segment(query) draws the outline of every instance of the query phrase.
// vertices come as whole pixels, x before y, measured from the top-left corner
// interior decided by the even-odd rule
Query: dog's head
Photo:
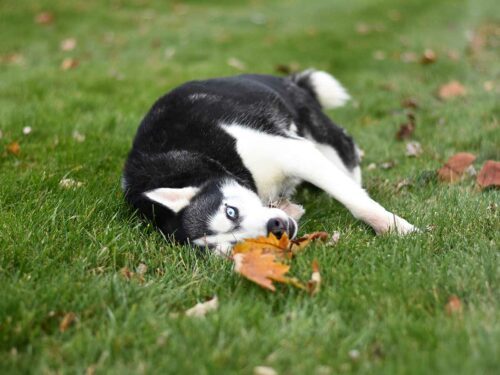
[[[201,187],[187,187],[175,189],[167,188],[160,188],[144,193],[146,197],[155,202],[167,207],[179,215],[183,231],[191,243],[203,247],[207,247],[219,253],[227,254],[235,243],[244,239],[262,236],[272,233],[279,238],[285,233],[291,238],[295,237],[297,233],[297,223],[293,216],[297,219],[303,211],[300,206],[288,205],[288,214],[282,209],[265,206],[256,193],[231,179],[210,181]]]

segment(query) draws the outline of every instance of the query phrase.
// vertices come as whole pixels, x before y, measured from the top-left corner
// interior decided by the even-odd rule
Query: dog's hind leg
[[[287,174],[304,180],[315,185],[323,190],[341,203],[357,218],[371,226],[377,234],[394,231],[400,234],[405,234],[419,230],[404,219],[388,211],[370,197],[360,184],[333,163],[310,142],[296,141],[294,145],[290,144],[286,149],[287,158],[283,160],[283,167]],[[293,159],[293,163],[285,161]]]

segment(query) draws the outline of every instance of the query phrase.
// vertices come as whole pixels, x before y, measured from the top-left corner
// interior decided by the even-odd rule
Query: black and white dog
[[[333,76],[321,71],[309,70],[284,78],[262,75],[249,75],[188,82],[160,98],[142,121],[125,165],[122,183],[127,201],[168,236],[172,236],[175,240],[209,248],[220,254],[228,253],[234,243],[243,239],[273,233],[279,237],[286,232],[291,238],[297,234],[297,219],[303,212],[302,208],[287,201],[301,182],[306,181],[320,188],[347,207],[354,216],[368,224],[379,234],[391,231],[404,234],[417,230],[410,223],[386,210],[369,196],[361,186],[361,176],[358,150],[351,137],[324,114],[322,109],[342,106],[349,98],[348,93]],[[270,202],[283,202],[284,198],[286,203],[276,207],[270,207]]]

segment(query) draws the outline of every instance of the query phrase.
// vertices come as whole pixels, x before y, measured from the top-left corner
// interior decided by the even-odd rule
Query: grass
[[[499,78],[498,51],[499,19],[497,3],[492,0],[468,1],[455,0],[263,1],[235,2],[71,1],[5,1],[0,4],[0,249],[0,373],[158,373],[187,374],[252,373],[255,366],[270,366],[281,374],[402,373],[494,374],[500,368],[500,272],[498,190],[479,191],[471,178],[453,185],[438,183],[433,172],[458,150],[477,154],[476,168],[488,159],[500,159],[498,88]],[[233,274],[231,262],[214,257],[197,257],[191,250],[166,243],[150,226],[142,224],[123,202],[119,186],[121,169],[139,120],[158,96],[186,80],[240,73],[226,62],[233,57],[243,62],[249,72],[273,73],[277,64],[297,64],[302,68],[313,66],[333,72],[350,89],[355,101],[330,115],[352,133],[367,154],[363,162],[365,186],[376,200],[421,227],[434,226],[433,231],[404,238],[392,236],[377,237],[336,202],[307,187],[296,196],[308,209],[300,231],[339,230],[342,238],[337,246],[315,245],[297,260],[293,274],[307,278],[313,258],[319,259],[324,287],[315,298],[285,286],[272,295]],[[416,138],[425,151],[418,159],[404,156],[405,144],[393,138],[406,113],[399,103],[410,96],[418,100]],[[181,316],[184,310],[213,295],[218,295],[221,307],[201,320]],[[438,86],[455,79],[467,86],[467,96],[443,103],[434,96]],[[435,64],[405,63],[397,56],[404,52],[421,53],[429,47],[439,55]],[[141,263],[148,265],[144,283],[126,280],[119,271],[124,267],[134,270]],[[451,294],[461,299],[463,313],[448,316],[445,306]],[[58,329],[61,320],[68,311],[76,314],[78,321],[63,333]],[[54,23],[41,26],[32,20],[43,9],[55,15]],[[58,183],[65,176],[84,183],[82,187],[64,190]],[[70,36],[78,40],[74,51],[60,51],[59,43]],[[76,57],[80,66],[66,71],[59,69],[63,58]],[[466,35],[482,35],[488,43],[471,48]],[[367,170],[368,164],[396,161],[395,168]],[[15,141],[22,147],[19,156],[7,153],[6,146]],[[365,34],[355,32],[360,23],[376,28]],[[396,185],[405,177],[413,184],[397,190]],[[73,131],[86,135],[83,143],[72,137]],[[484,82],[494,82],[492,91],[484,90]],[[25,126],[33,128],[29,135],[22,135]],[[457,60],[447,57],[450,50],[458,55]]]

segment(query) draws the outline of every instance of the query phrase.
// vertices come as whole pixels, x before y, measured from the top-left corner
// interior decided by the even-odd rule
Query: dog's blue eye
[[[239,214],[238,209],[235,207],[230,206],[226,206],[226,211],[225,209],[226,215],[230,220],[234,220],[238,218]]]

